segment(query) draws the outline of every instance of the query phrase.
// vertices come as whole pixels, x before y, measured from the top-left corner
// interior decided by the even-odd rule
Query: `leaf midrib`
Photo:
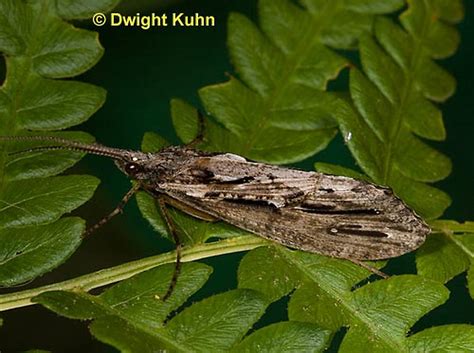
[[[473,263],[474,263],[474,252],[473,252],[468,248],[460,241],[455,237],[453,232],[451,231],[449,232],[443,232],[444,235],[463,252],[470,258],[470,262]]]
[[[339,7],[339,0],[334,0],[331,2],[326,3],[316,20],[314,14],[309,14],[312,18],[310,28],[301,39],[292,53],[286,57],[286,64],[283,72],[270,94],[264,97],[265,101],[262,110],[261,116],[255,128],[251,129],[247,141],[243,149],[243,154],[247,155],[252,148],[267,124],[269,118],[269,114],[273,109],[274,105],[280,100],[282,94],[288,86],[290,77],[292,76],[309,51],[320,39],[320,33],[325,26],[328,19],[332,18],[333,14],[337,12]],[[276,49],[281,51],[277,46]]]
[[[52,100],[46,101],[40,104],[33,105],[19,109],[18,108],[17,113],[23,113],[53,106],[53,107],[58,105],[65,104],[70,102],[74,103],[84,97],[88,98],[89,96],[86,94],[78,94],[71,98],[67,97],[66,98],[62,97],[57,98],[53,97],[57,100]]]
[[[0,261],[0,266],[2,266],[15,259],[19,257],[24,256],[45,246],[49,243],[50,243],[56,239],[58,235],[57,233],[49,233],[47,237],[42,240],[42,241],[37,243],[33,246],[29,246],[32,244],[26,244],[26,246],[21,249],[16,250],[14,255],[10,257],[8,257],[4,260]],[[21,251],[20,255],[18,252]]]
[[[49,8],[47,0],[43,0],[40,5],[41,7],[35,20],[33,21],[28,33],[29,38],[25,40],[24,39],[25,45],[24,55],[8,57],[6,57],[7,70],[6,71],[6,78],[3,85],[0,87],[8,96],[11,102],[6,127],[5,133],[10,136],[14,136],[17,130],[18,108],[22,93],[28,79],[32,73],[31,69],[32,65],[31,51],[33,50],[37,37],[41,31],[38,29],[44,25],[43,19],[47,17],[48,8]],[[9,86],[11,69],[9,71],[9,65],[19,65],[21,70],[16,69],[15,73],[21,72],[22,76],[21,76],[15,80],[16,87],[13,87],[13,98],[11,95],[7,94]],[[0,161],[1,165],[0,170],[0,199],[2,196],[7,182],[5,179],[5,157],[6,153],[3,149]],[[27,58],[22,62],[10,62],[17,57]],[[28,6],[24,2],[17,6]]]
[[[404,83],[401,96],[400,103],[395,105],[395,111],[393,115],[396,121],[395,126],[387,144],[386,154],[383,173],[383,178],[381,182],[384,186],[390,184],[392,169],[394,165],[393,158],[394,147],[398,145],[398,141],[400,136],[400,132],[404,123],[404,116],[402,113],[405,109],[406,102],[414,87],[414,75],[418,70],[423,51],[423,45],[422,44],[430,25],[429,16],[426,15],[423,23],[422,31],[418,37],[413,36],[414,42],[414,47],[413,54],[410,59],[410,66],[404,73]],[[423,0],[423,6],[428,7],[425,0]]]
[[[79,294],[86,297],[95,304],[99,306],[104,312],[108,314],[119,318],[130,324],[134,328],[162,341],[171,346],[175,348],[181,352],[188,352],[190,347],[183,346],[177,342],[166,335],[160,334],[159,330],[154,329],[154,330],[133,321],[128,317],[124,315],[118,310],[114,308],[109,305],[102,299],[81,291]],[[102,316],[94,317],[94,320],[102,319],[106,315]]]
[[[223,314],[221,313],[211,313],[211,316],[206,319],[208,319],[206,324],[200,327],[196,330],[192,332],[190,336],[181,341],[181,343],[186,343],[193,340],[197,337],[200,337],[204,332],[204,334],[211,329],[222,322],[225,318],[235,316],[235,312],[239,310],[239,300],[235,297],[231,305],[228,306],[226,312],[221,316],[217,316],[217,314]]]
[[[20,200],[14,203],[9,203],[4,200],[0,199],[0,202],[8,203],[6,207],[0,209],[0,213],[5,211],[12,207],[15,207],[22,204],[38,198],[43,198],[50,195],[58,193],[62,193],[71,189],[75,189],[79,187],[77,185],[73,185],[59,190],[53,190],[49,192],[38,195],[33,196],[25,199]],[[79,189],[82,190],[82,188]]]
[[[377,324],[375,324],[360,313],[356,307],[354,307],[353,303],[346,301],[347,297],[338,295],[338,293],[331,291],[323,286],[312,277],[300,262],[287,255],[287,251],[286,247],[284,250],[280,247],[276,247],[277,251],[289,262],[296,266],[300,272],[319,288],[323,292],[329,297],[332,298],[350,314],[352,318],[354,318],[367,328],[369,332],[373,332],[374,336],[379,338],[393,348],[395,352],[406,352],[406,348],[397,341],[388,336],[381,334],[377,330]],[[348,326],[354,326],[352,321]]]

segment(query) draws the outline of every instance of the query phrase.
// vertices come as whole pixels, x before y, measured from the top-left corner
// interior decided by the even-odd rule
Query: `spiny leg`
[[[121,213],[123,209],[127,203],[136,192],[140,189],[141,185],[137,183],[127,192],[114,210],[109,214],[103,218],[98,222],[94,225],[86,230],[83,234],[83,238],[85,238],[92,234],[94,232],[105,224],[115,216]]]
[[[187,144],[186,143],[186,147],[191,148],[193,148],[203,142],[205,130],[205,122],[204,117],[201,111],[199,110],[197,111],[198,117],[198,131],[197,135],[192,141]]]
[[[163,297],[163,301],[166,301],[171,295],[173,291],[176,286],[178,277],[180,273],[181,267],[181,251],[182,245],[179,238],[178,234],[173,221],[171,217],[168,212],[166,198],[163,196],[158,196],[158,204],[160,208],[161,213],[165,219],[168,229],[172,236],[176,246],[176,263],[172,277],[167,291]]]
[[[371,272],[385,279],[389,278],[389,275],[388,275],[372,266],[369,265],[361,261],[355,259],[345,258],[345,259],[350,261],[355,264],[366,269]]]

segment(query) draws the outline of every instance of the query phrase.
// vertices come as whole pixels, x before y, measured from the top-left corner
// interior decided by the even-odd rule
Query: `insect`
[[[180,268],[181,244],[172,219],[166,209],[170,205],[195,217],[208,221],[221,220],[265,238],[291,248],[350,260],[380,275],[385,275],[360,261],[393,258],[414,250],[422,244],[431,229],[388,188],[346,177],[292,169],[249,161],[241,156],[229,153],[213,153],[196,150],[191,145],[167,147],[156,153],[150,153],[112,148],[97,144],[85,144],[55,137],[33,136],[21,136],[1,139],[47,141],[56,145],[32,148],[26,151],[62,149],[80,151],[112,158],[120,170],[136,182],[113,212],[87,231],[91,233],[121,211],[125,205],[138,190],[144,190],[155,198],[176,244],[177,259],[175,271],[169,288],[163,299],[169,298],[177,280]]]

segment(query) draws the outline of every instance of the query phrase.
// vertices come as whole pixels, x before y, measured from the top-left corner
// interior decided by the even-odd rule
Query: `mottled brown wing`
[[[199,159],[193,166],[181,171],[173,181],[164,183],[159,187],[173,198],[177,199],[191,207],[261,236],[292,248],[323,254],[335,257],[365,260],[373,260],[395,257],[414,250],[422,244],[429,229],[423,221],[388,189],[365,182],[349,178],[295,170],[262,164],[249,162],[240,157],[232,155],[221,155]],[[190,179],[190,173],[197,178]]]

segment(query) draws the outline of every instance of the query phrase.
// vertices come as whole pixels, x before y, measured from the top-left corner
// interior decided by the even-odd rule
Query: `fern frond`
[[[450,294],[446,288],[434,281],[413,275],[394,276],[388,279],[362,285],[358,284],[367,276],[366,270],[347,262],[316,255],[293,251],[277,246],[253,249],[243,259],[239,268],[239,288],[250,288],[264,293],[270,301],[274,301],[292,292],[288,306],[289,320],[314,323],[320,327],[335,332],[342,327],[349,328],[337,352],[342,353],[370,352],[375,353],[423,352],[418,348],[423,345],[430,346],[436,341],[440,350],[460,351],[474,349],[474,327],[467,325],[448,325],[429,329],[407,337],[410,327],[429,311],[445,302]],[[447,332],[442,341],[436,338],[439,331]],[[459,334],[465,340],[458,340]]]
[[[361,167],[375,182],[391,186],[399,196],[423,216],[427,218],[438,218],[451,203],[448,194],[427,184],[445,178],[451,171],[451,160],[420,139],[442,140],[446,136],[440,111],[434,103],[446,100],[454,91],[455,79],[432,60],[452,55],[458,44],[458,33],[451,23],[459,20],[461,16],[456,9],[459,5],[457,1],[450,2],[419,0],[409,2],[409,7],[400,17],[401,26],[386,18],[378,18],[375,24],[375,39],[369,36],[362,38],[359,45],[362,64],[365,75],[356,69],[351,70],[349,90],[358,114],[352,113],[349,107],[338,109],[338,115],[341,129],[346,138],[348,146]]]
[[[299,161],[325,148],[335,134],[336,123],[332,118],[332,112],[328,108],[332,97],[325,92],[328,81],[337,77],[341,69],[347,65],[347,60],[333,50],[353,47],[362,33],[368,32],[371,28],[374,13],[384,13],[396,10],[403,5],[402,1],[380,1],[364,2],[350,0],[343,3],[312,0],[301,1],[303,9],[287,0],[261,0],[259,4],[260,29],[244,16],[233,13],[229,19],[229,33],[228,42],[231,58],[240,79],[233,77],[226,83],[206,87],[200,90],[200,96],[206,109],[215,119],[217,123],[209,123],[208,148],[235,152],[255,160],[277,163],[287,163]]]
[[[92,334],[100,340],[116,347],[125,352],[156,352],[159,348],[177,352],[199,352],[230,351],[241,352],[274,339],[273,335],[276,331],[281,333],[280,340],[292,333],[290,341],[285,343],[288,348],[309,346],[313,352],[321,352],[329,339],[329,332],[321,329],[312,324],[286,322],[260,329],[240,343],[243,337],[264,312],[268,304],[264,296],[254,290],[238,289],[216,295],[193,304],[173,316],[173,311],[181,307],[187,299],[203,285],[211,273],[211,269],[206,265],[195,263],[184,264],[175,293],[164,303],[159,297],[166,292],[173,270],[173,265],[166,265],[140,274],[116,285],[97,296],[78,291],[72,292],[60,291],[48,292],[36,297],[35,301],[64,316],[75,319],[88,319],[93,321],[90,327]],[[273,345],[267,343],[264,347],[268,348]]]
[[[451,25],[462,17],[458,1],[413,0],[400,18],[401,25],[377,15],[401,9],[403,0],[301,0],[301,7],[284,0],[261,0],[259,28],[242,15],[233,14],[229,21],[229,48],[239,78],[200,90],[201,100],[212,117],[208,119],[205,148],[235,152],[257,160],[282,163],[299,161],[326,147],[339,126],[362,169],[375,182],[391,185],[397,193],[427,218],[438,217],[450,201],[446,194],[428,185],[445,177],[450,171],[450,161],[422,140],[443,140],[445,135],[441,114],[435,104],[448,98],[454,90],[454,80],[433,61],[453,54],[457,44],[457,32]],[[413,334],[408,333],[418,319],[447,300],[449,292],[441,283],[470,266],[469,285],[472,294],[472,224],[433,223],[449,245],[436,243],[437,237],[430,238],[436,250],[447,249],[449,257],[457,256],[459,261],[434,261],[429,243],[417,258],[418,271],[426,276],[404,275],[369,283],[369,272],[347,261],[290,250],[275,245],[250,251],[241,262],[238,275],[239,288],[191,304],[192,296],[208,281],[212,268],[198,263],[184,263],[177,286],[169,300],[162,302],[173,272],[173,265],[155,266],[173,261],[174,253],[139,260],[51,286],[1,296],[4,310],[28,304],[32,296],[41,293],[32,300],[67,318],[92,321],[89,329],[96,338],[125,352],[153,352],[158,349],[187,352],[229,351],[250,353],[263,347],[272,351],[324,351],[337,330],[348,328],[338,352],[401,352],[474,351],[474,327],[467,325],[438,326]],[[68,37],[70,27],[60,19],[85,18],[97,11],[111,8],[116,0],[58,0],[42,10],[47,16],[33,23],[28,22],[38,2],[19,3],[0,0],[0,48],[9,54],[7,80],[0,92],[1,134],[22,134],[24,129],[49,132],[69,127],[86,120],[103,102],[103,90],[72,81],[59,81],[54,78],[74,76],[92,66],[100,56],[101,48],[89,40],[96,36],[80,31]],[[0,164],[6,165],[0,187],[0,246],[0,283],[9,285],[31,279],[57,265],[78,246],[77,235],[83,231],[82,220],[60,217],[88,199],[95,187],[94,180],[85,189],[77,176],[54,176],[77,161],[82,155],[61,151],[9,158],[1,151]],[[210,237],[233,237],[247,233],[225,224],[202,222],[176,211],[171,211],[184,245],[183,262],[249,249],[268,244],[251,236],[205,243]],[[360,47],[363,71],[352,69],[350,91],[353,103],[325,91],[328,84],[348,62],[335,50]],[[179,137],[187,144],[198,132],[196,109],[176,99],[172,103],[173,122]],[[250,331],[271,303],[289,295],[289,320]],[[143,192],[136,196],[141,211],[157,231],[166,235],[166,228],[151,196]],[[168,143],[154,133],[146,133],[141,147],[145,151],[155,151]],[[318,163],[319,170],[362,178],[367,177],[345,168]],[[62,44],[73,59],[51,49],[63,39],[54,31],[63,27],[69,41]],[[121,282],[95,295],[86,292],[116,282]],[[33,190],[34,201],[11,190]],[[11,151],[27,147],[22,144],[11,144]],[[54,198],[54,208],[45,201]],[[456,232],[470,233],[461,238]],[[58,193],[51,197],[49,187]],[[75,44],[85,45],[80,51]]]
[[[29,133],[55,135],[91,142],[91,136],[80,132],[54,132],[85,122],[105,101],[105,90],[83,82],[56,80],[56,78],[68,78],[82,73],[92,67],[101,57],[103,50],[97,39],[97,33],[75,28],[61,18],[80,18],[79,7],[67,1],[53,1],[32,2],[1,0],[0,5],[0,51],[4,53],[7,67],[6,79],[0,88],[0,136],[15,136]],[[33,279],[57,266],[73,253],[80,243],[84,225],[83,219],[75,218],[58,219],[64,214],[73,210],[91,198],[99,181],[90,176],[54,176],[76,163],[84,154],[64,151],[54,151],[8,156],[8,152],[22,150],[29,147],[26,143],[15,142],[2,145],[0,158],[0,285],[9,286]],[[89,11],[100,11],[104,1],[100,1],[94,5],[88,3]],[[108,1],[107,7],[116,1]]]
[[[454,221],[446,220],[439,220],[432,222],[433,234],[429,237],[424,245],[417,253],[416,261],[418,273],[426,277],[445,283],[457,275],[467,270],[468,287],[471,297],[474,298],[474,222],[459,223]]]

